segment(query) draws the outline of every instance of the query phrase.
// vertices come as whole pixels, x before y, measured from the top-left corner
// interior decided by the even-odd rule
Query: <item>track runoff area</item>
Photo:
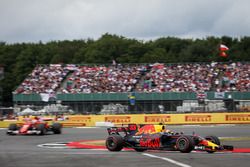
[[[200,136],[213,135],[218,136],[223,144],[233,145],[235,149],[234,151],[221,152],[216,152],[212,154],[205,152],[194,151],[190,153],[185,153],[166,151],[146,151],[141,153],[130,149],[124,149],[119,152],[111,152],[106,149],[105,144],[105,140],[108,135],[106,128],[103,127],[99,128],[64,128],[62,134],[58,135],[30,136],[11,136],[5,135],[5,129],[0,129],[0,160],[3,166],[58,166],[62,167],[71,166],[79,166],[93,167],[100,166],[104,167],[117,166],[121,167],[136,166],[153,167],[151,166],[189,167],[202,166],[206,167],[215,166],[249,166],[250,162],[250,125],[237,125],[233,126],[229,125],[222,125],[220,126],[168,126],[171,130],[188,134],[195,132]]]

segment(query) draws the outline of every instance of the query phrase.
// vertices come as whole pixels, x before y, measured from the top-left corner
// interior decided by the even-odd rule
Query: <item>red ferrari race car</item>
[[[148,150],[158,150],[175,151],[179,151],[183,153],[188,153],[194,150],[205,151],[209,153],[213,153],[217,151],[224,150],[232,151],[234,146],[221,145],[218,137],[214,136],[210,136],[202,137],[194,134],[190,135],[186,135],[183,133],[177,133],[167,130],[166,129],[165,125],[142,125],[130,124],[124,128],[124,126],[120,127],[111,127],[107,129],[109,135],[106,140],[106,148],[110,151],[119,151],[124,148],[132,148],[138,152],[142,152]]]
[[[46,132],[52,132],[55,134],[61,134],[62,130],[62,125],[59,123],[54,123],[51,125],[49,125],[49,123],[43,120],[34,118],[36,119],[30,120],[26,120],[24,124],[18,125],[20,124],[10,124],[8,128],[7,133],[8,135],[27,134],[40,135],[44,135],[48,133]]]

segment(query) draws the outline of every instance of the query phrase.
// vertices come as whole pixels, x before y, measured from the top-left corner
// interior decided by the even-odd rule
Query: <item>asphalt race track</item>
[[[211,154],[204,152],[181,153],[177,152],[153,151],[148,151],[141,153],[133,151],[110,152],[106,150],[77,149],[53,148],[39,147],[38,145],[49,143],[63,143],[72,141],[87,140],[104,140],[107,136],[106,128],[65,128],[61,135],[29,136],[10,136],[6,135],[6,129],[0,129],[0,166],[3,167],[138,167],[136,166],[145,167],[192,167],[250,167],[250,153],[243,153],[221,152]],[[236,148],[250,148],[250,125],[241,125],[237,126],[226,125],[222,126],[170,126],[169,129],[176,131],[182,131],[186,133],[192,133],[194,132],[202,136],[211,135],[215,135],[222,138],[222,144],[227,144],[232,145]]]

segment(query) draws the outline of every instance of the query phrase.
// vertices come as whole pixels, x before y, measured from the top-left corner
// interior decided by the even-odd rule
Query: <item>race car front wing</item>
[[[31,134],[29,135],[34,134],[38,134],[36,135],[41,134],[41,131],[37,130],[29,130],[23,133],[21,133],[21,132],[17,130],[13,131],[12,130],[8,130],[6,133],[10,135],[14,135],[23,134]]]

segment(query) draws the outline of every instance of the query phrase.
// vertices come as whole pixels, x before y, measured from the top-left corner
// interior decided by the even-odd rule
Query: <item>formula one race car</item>
[[[132,148],[138,152],[142,152],[148,150],[158,150],[175,151],[179,151],[183,153],[188,153],[193,150],[206,151],[209,153],[213,153],[217,151],[224,150],[232,151],[234,146],[220,145],[220,141],[218,137],[214,136],[207,136],[204,138],[200,136],[194,134],[190,135],[186,135],[182,133],[175,133],[171,131],[165,129],[165,125],[142,125],[130,124],[124,128],[124,126],[120,127],[111,127],[107,129],[109,135],[106,140],[106,148],[110,151],[119,151],[124,148]]]
[[[46,132],[52,132],[55,134],[61,134],[62,125],[59,123],[54,123],[51,125],[48,124],[48,122],[41,120],[35,119],[33,120],[26,120],[26,122],[25,123],[20,125],[18,124],[10,124],[8,129],[7,132],[8,135],[26,134],[40,135],[44,135],[48,133]]]

